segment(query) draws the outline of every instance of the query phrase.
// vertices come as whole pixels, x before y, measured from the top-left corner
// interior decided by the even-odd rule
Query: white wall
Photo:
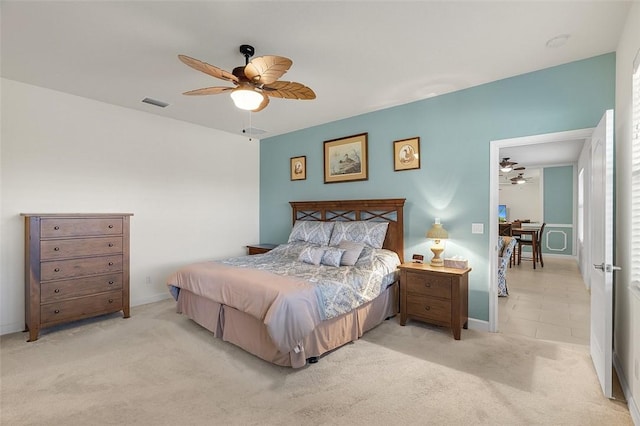
[[[616,171],[616,238],[614,262],[623,269],[614,274],[615,303],[614,336],[614,357],[619,374],[629,393],[627,397],[632,415],[636,424],[640,424],[640,413],[638,409],[640,402],[640,353],[636,350],[640,336],[640,328],[633,322],[634,316],[638,318],[638,311],[640,304],[629,289],[630,281],[631,261],[630,254],[632,249],[630,237],[631,219],[631,160],[632,140],[631,136],[632,122],[632,63],[640,47],[640,2],[634,2],[631,9],[616,51],[616,104],[615,117]]]
[[[131,304],[136,305],[155,301],[169,296],[165,283],[167,275],[187,262],[245,254],[244,244],[259,242],[259,141],[191,124],[8,80],[2,79],[2,122],[0,153],[1,199],[0,212],[0,334],[24,329],[24,225],[19,213],[74,212],[130,212],[134,214],[131,220]]]
[[[542,196],[539,181],[537,180],[528,183],[517,185],[499,185],[499,204],[503,204],[507,205],[507,216],[509,221],[520,219],[524,220],[528,219],[532,222],[543,222]]]

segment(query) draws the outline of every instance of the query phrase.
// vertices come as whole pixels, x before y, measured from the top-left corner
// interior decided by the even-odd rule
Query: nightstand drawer
[[[440,276],[433,274],[428,274],[417,272],[407,271],[406,290],[410,293],[419,295],[439,297],[447,299],[451,299],[451,278],[446,276]]]
[[[424,318],[424,319],[438,322],[444,325],[449,325],[451,322],[451,301],[415,295],[407,300],[407,314],[412,316]]]

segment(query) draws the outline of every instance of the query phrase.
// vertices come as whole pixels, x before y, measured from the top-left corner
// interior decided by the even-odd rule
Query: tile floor
[[[499,298],[499,331],[506,334],[517,334],[540,339],[585,345],[589,345],[590,333],[590,295],[585,286],[575,260],[548,256],[544,258],[545,264],[544,268],[539,266],[533,271],[531,261],[522,261],[521,265],[510,268],[507,272],[507,283],[509,296]]]

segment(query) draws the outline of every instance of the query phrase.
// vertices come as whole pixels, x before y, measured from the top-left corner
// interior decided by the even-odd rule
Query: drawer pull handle
[[[59,226],[54,226],[54,230],[59,230],[60,229]]]
[[[114,281],[109,281],[108,283],[109,285],[113,285],[114,283]]]
[[[54,272],[59,272],[60,270],[60,268],[56,268],[55,267]]]
[[[108,228],[111,229],[113,228],[113,225],[108,225]]]
[[[428,311],[430,310],[430,306],[425,306],[425,310]]]
[[[58,310],[57,308],[55,311],[54,309],[54,314],[59,314],[60,312],[59,308]]]
[[[114,263],[113,262],[109,262],[108,264],[109,266],[113,266]]]
[[[54,247],[54,251],[58,251],[61,249],[58,247]]]
[[[54,293],[60,293],[60,289],[57,289],[57,287],[54,291]]]
[[[431,283],[425,283],[425,287],[430,288],[431,287]]]
[[[108,247],[112,247],[115,245],[113,243],[109,243],[108,246]]]
[[[113,299],[109,299],[108,301],[109,303],[113,303]]]

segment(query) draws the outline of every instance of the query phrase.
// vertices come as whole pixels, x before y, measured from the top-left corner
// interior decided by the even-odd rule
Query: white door
[[[605,396],[612,398],[612,346],[613,324],[613,263],[612,251],[613,241],[613,111],[608,109],[593,133],[591,143],[591,162],[590,211],[591,215],[590,234],[590,242],[591,258],[594,264],[590,269],[591,301],[591,324],[590,347],[592,359]]]

